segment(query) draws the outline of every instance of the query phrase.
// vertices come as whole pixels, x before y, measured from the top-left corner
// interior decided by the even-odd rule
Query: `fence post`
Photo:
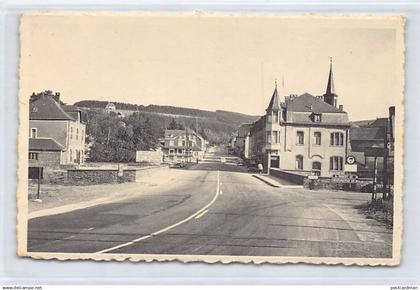
[[[41,199],[40,198],[40,187],[41,171],[41,167],[38,167],[38,176],[37,191],[37,200]]]

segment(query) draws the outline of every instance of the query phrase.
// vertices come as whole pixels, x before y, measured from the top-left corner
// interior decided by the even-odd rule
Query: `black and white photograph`
[[[24,13],[20,25],[19,116],[18,255],[41,259],[73,259],[154,261],[270,263],[297,263],[361,265],[399,265],[402,240],[404,81],[404,21],[403,17],[289,16],[264,14],[182,13],[49,13]]]

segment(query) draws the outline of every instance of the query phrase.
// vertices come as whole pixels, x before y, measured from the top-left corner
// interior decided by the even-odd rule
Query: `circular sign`
[[[354,156],[347,156],[346,160],[349,165],[350,163],[350,165],[355,163],[355,161],[356,161]]]

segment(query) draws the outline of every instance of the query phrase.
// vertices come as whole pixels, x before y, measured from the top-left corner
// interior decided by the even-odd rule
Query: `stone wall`
[[[358,180],[354,182],[349,183],[341,182],[335,182],[330,178],[326,178],[310,179],[306,178],[304,182],[304,187],[313,190],[320,190],[324,189],[329,190],[340,190],[358,192],[371,192],[373,187],[371,180]]]
[[[136,182],[136,170],[132,169],[127,169],[123,171],[123,182]]]
[[[136,151],[136,162],[142,163],[157,164],[161,164],[163,161],[163,153],[161,149],[159,147],[157,150],[153,151]]]
[[[292,183],[294,183],[300,185],[304,185],[305,179],[308,178],[304,175],[302,175],[290,172],[277,169],[273,168],[270,168],[270,175],[283,179],[284,179]]]
[[[119,177],[118,170],[112,169],[69,169],[67,172],[67,182],[75,184],[94,184],[111,183],[136,182],[136,170],[132,169],[127,169],[123,170],[123,175]]]
[[[29,152],[37,153],[38,155],[38,160],[33,159],[29,159],[28,162],[28,166],[31,167],[44,167],[44,171],[47,169],[59,169],[60,167],[61,153],[62,155],[61,151],[42,151],[30,150]]]

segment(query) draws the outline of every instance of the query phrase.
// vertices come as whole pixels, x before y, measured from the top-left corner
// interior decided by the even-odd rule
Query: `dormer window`
[[[37,138],[37,128],[31,128],[31,138]]]
[[[316,114],[314,113],[312,117],[313,121],[313,122],[317,122],[317,123],[321,122],[321,114]]]
[[[272,113],[269,113],[267,116],[267,121],[268,123],[272,123]]]
[[[273,113],[273,121],[274,123],[278,123],[279,121],[279,112],[277,111],[273,111],[272,115]]]

